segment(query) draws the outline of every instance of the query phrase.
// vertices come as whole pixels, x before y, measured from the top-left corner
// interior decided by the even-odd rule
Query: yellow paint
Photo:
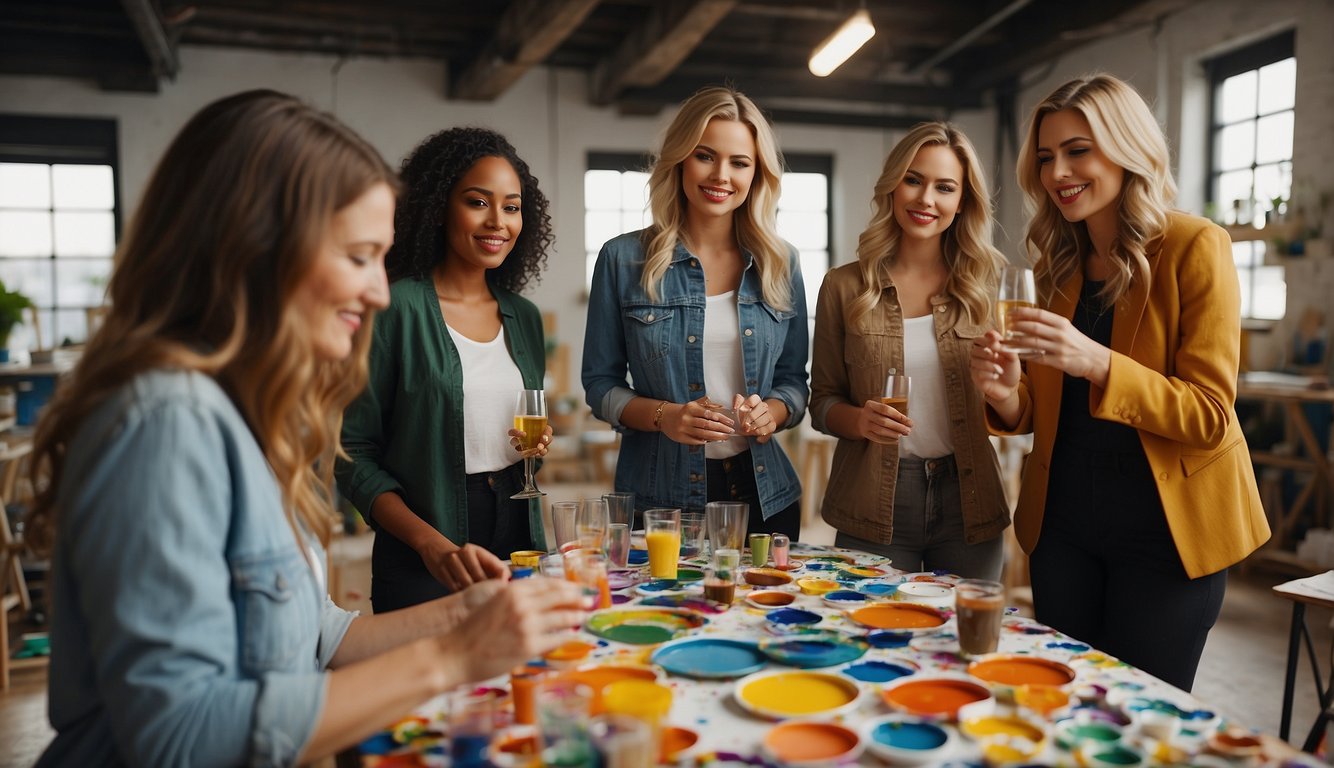
[[[650,574],[653,579],[677,579],[677,566],[680,550],[680,536],[679,532],[655,530],[646,534],[646,543],[649,554]]]
[[[760,678],[745,686],[741,692],[742,698],[756,709],[787,714],[812,714],[838,708],[853,700],[857,694],[851,688],[827,677],[800,673],[794,673]]]

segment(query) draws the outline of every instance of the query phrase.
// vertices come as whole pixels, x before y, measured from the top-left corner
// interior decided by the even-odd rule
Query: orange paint
[[[934,679],[910,682],[883,690],[882,695],[886,702],[896,708],[919,715],[942,716],[956,716],[959,708],[968,704],[986,699],[990,694],[979,685],[960,680]]]
[[[685,728],[673,726],[663,729],[661,735],[659,763],[674,763],[680,754],[694,745],[698,742],[699,736],[695,731]]]
[[[781,724],[771,729],[764,739],[764,743],[769,752],[782,763],[834,759],[855,749],[860,740],[857,734],[845,727],[831,723],[808,723],[795,722]]]
[[[790,593],[774,592],[759,592],[751,595],[750,598],[752,602],[767,606],[784,606],[793,602],[794,598]]]
[[[559,678],[570,680],[589,687],[593,693],[590,703],[590,714],[595,716],[603,713],[605,709],[602,700],[603,690],[612,683],[623,680],[643,680],[655,683],[657,678],[653,670],[646,668],[608,665],[606,666],[586,667],[561,674]]]
[[[550,661],[574,661],[587,657],[597,646],[581,641],[573,640],[567,642],[545,654],[544,658]]]
[[[849,618],[862,625],[878,629],[923,629],[937,627],[945,623],[945,618],[941,613],[928,607],[908,604],[877,604],[863,607],[849,613]]]
[[[1014,686],[1028,684],[1056,686],[1064,685],[1073,681],[1074,673],[1070,668],[1058,663],[1035,657],[1003,657],[977,661],[969,665],[968,672],[974,676],[990,682]]]

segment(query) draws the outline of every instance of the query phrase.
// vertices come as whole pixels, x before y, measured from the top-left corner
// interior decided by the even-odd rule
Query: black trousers
[[[800,499],[766,520],[762,516],[751,451],[745,451],[731,458],[706,460],[706,493],[708,501],[740,501],[749,504],[747,532],[784,533],[794,542],[799,541],[801,522]]]
[[[467,475],[468,534],[467,542],[481,546],[507,562],[512,551],[533,549],[527,499],[516,500],[508,498],[522,488],[522,461],[498,471]],[[449,590],[430,574],[418,553],[386,531],[381,530],[376,533],[372,556],[372,580],[371,601],[375,614],[419,604],[449,594]]]
[[[1029,561],[1036,615],[1038,620],[1189,692],[1191,688],[1208,633],[1218,617],[1226,586],[1226,570],[1192,580],[1186,574],[1172,540],[1148,461],[1142,452],[1116,453],[1058,447],[1053,456],[1045,514],[1039,541]]]

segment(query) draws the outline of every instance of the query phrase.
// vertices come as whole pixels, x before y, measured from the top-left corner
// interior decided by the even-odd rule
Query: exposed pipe
[[[1014,1],[976,26],[945,47],[915,66],[909,73],[913,76],[920,76],[965,48],[978,38],[1009,17],[1031,3],[1031,0],[1012,0]]]
[[[162,23],[148,0],[121,0],[122,5],[138,36],[152,65],[155,74],[174,79],[178,71],[179,66],[175,50],[168,39]]]

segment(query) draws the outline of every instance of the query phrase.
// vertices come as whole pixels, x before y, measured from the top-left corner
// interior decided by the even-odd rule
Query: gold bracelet
[[[653,424],[654,428],[662,432],[662,427],[661,423],[664,414],[662,409],[670,402],[664,400],[659,403],[654,413]]]

